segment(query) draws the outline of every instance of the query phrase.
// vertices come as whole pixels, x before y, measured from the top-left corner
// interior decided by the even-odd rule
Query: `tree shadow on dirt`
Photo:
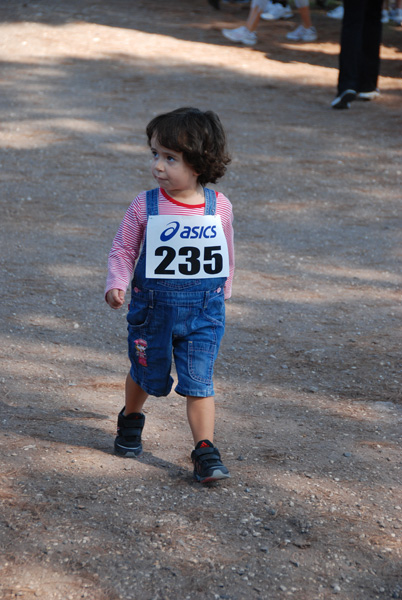
[[[154,2],[154,9],[151,15],[148,6],[139,2],[134,6],[126,0],[119,0],[112,5],[107,2],[71,2],[67,11],[63,6],[63,2],[59,2],[55,7],[53,3],[21,2],[3,7],[2,23],[25,22],[44,24],[56,27],[82,21],[102,26],[134,30],[146,33],[173,37],[179,40],[222,46],[229,45],[220,33],[223,27],[235,27],[246,20],[248,9],[227,5],[218,13],[210,8],[203,0],[193,2],[190,8],[185,0],[173,3]],[[339,39],[341,23],[327,18],[323,11],[312,9],[312,17],[319,34],[319,39],[313,46],[322,45],[321,51],[308,45],[294,45],[285,39],[286,32],[294,28],[299,21],[298,14],[291,21],[261,22],[258,30],[259,42],[254,51],[267,53],[267,58],[286,63],[296,62],[332,68],[338,68]],[[398,48],[400,39],[398,26],[391,23],[383,26],[383,47]],[[401,78],[401,71],[399,61],[382,58],[381,75],[389,77]]]

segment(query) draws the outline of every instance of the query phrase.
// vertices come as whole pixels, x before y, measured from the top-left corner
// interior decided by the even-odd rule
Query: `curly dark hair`
[[[151,145],[151,140],[155,135],[160,145],[183,154],[183,158],[198,174],[198,182],[203,186],[209,183],[216,183],[218,179],[222,177],[226,171],[226,166],[231,160],[226,147],[226,136],[219,117],[212,111],[202,111],[196,108],[188,107],[183,107],[164,114],[159,115],[152,119],[145,129],[148,139],[148,144]]]

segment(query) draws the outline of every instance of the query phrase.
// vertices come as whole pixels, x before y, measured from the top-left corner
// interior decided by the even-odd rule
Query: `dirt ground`
[[[332,111],[329,106],[335,92],[340,22],[327,18],[324,10],[313,7],[312,16],[320,37],[314,44],[286,43],[285,35],[299,19],[261,24],[255,48],[233,46],[221,36],[220,29],[243,21],[248,10],[228,3],[217,13],[205,1],[3,0],[0,9],[1,98],[1,268],[3,288],[0,310],[1,375],[0,599],[78,600],[274,600],[379,599],[402,598],[402,495],[401,442],[402,405],[401,318],[401,130],[401,27],[385,24],[380,99],[372,103],[355,102],[349,111]],[[126,208],[139,191],[152,187],[144,128],[153,115],[185,104],[217,111],[227,129],[233,161],[219,187],[234,204],[237,263],[233,297],[227,304],[227,329],[215,374],[217,410],[216,442],[233,477],[227,483],[204,488],[192,480],[191,441],[183,399],[172,392],[167,398],[149,399],[142,459],[123,459],[113,455],[116,416],[123,403],[123,382],[127,370],[125,313],[111,311],[102,298],[109,248]]]

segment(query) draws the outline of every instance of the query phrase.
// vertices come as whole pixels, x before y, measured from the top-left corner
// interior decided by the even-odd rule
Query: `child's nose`
[[[163,162],[159,156],[155,163],[155,166],[158,171],[162,171],[164,168]]]

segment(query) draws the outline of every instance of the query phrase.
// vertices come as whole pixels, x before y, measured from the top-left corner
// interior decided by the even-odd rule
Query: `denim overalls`
[[[214,395],[212,376],[214,364],[217,356],[225,325],[224,285],[227,278],[191,279],[150,279],[145,277],[145,239],[141,253],[136,266],[132,283],[131,300],[127,317],[128,323],[128,350],[131,363],[130,375],[135,382],[148,393],[155,396],[167,396],[171,390],[173,379],[170,375],[173,351],[178,380],[175,390],[180,395],[202,397]],[[147,192],[147,216],[158,214],[158,188]],[[214,191],[205,188],[205,215],[214,215],[216,211],[216,196]]]

